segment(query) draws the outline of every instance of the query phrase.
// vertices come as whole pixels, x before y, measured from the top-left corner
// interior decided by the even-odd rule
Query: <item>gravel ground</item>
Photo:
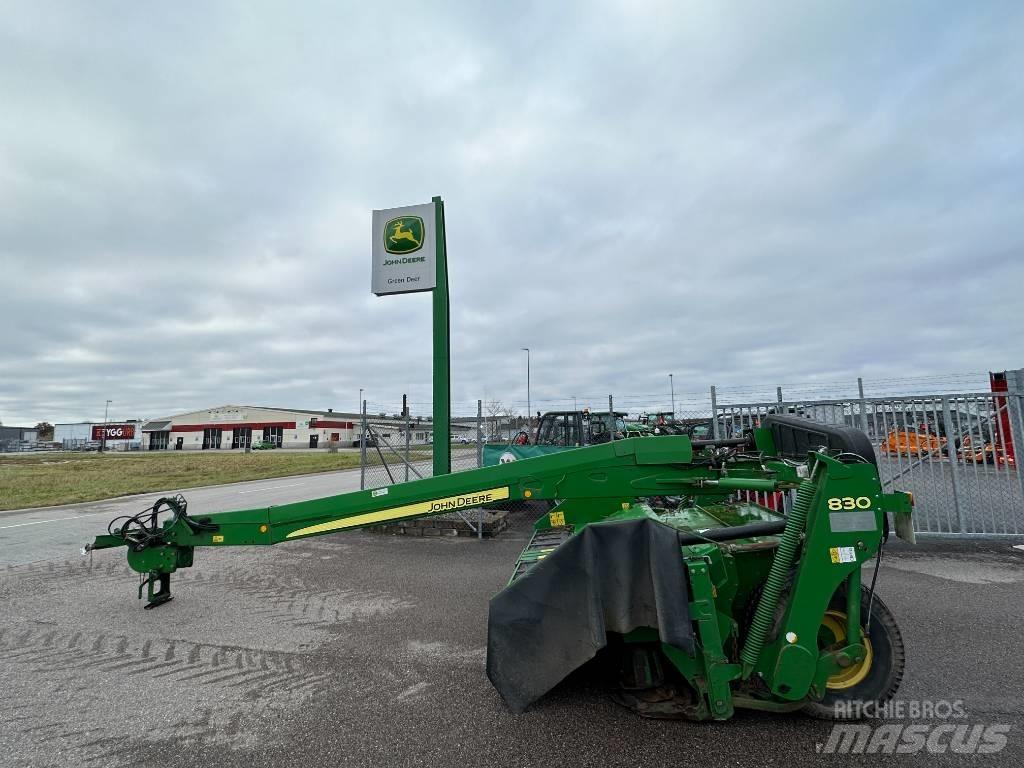
[[[932,542],[887,553],[879,590],[901,623],[908,650],[908,665],[900,700],[963,700],[969,724],[1011,724],[1007,747],[996,755],[818,755],[815,746],[826,741],[832,725],[802,717],[742,713],[726,724],[643,720],[616,705],[581,676],[561,686],[521,716],[510,715],[484,674],[487,601],[504,583],[529,531],[523,520],[496,540],[430,539],[352,533],[259,550],[198,551],[195,567],[175,575],[173,603],[145,612],[134,595],[136,581],[119,551],[102,551],[89,559],[10,566],[0,573],[0,766],[311,766],[750,765],[875,765],[882,763],[1020,765],[1024,762],[1024,670],[1019,662],[1024,621],[1024,553],[1012,550],[1008,541]]]

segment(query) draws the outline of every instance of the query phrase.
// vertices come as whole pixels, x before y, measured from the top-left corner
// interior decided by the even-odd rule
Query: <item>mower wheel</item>
[[[804,712],[820,719],[837,720],[853,720],[878,714],[882,706],[894,696],[902,679],[905,663],[905,652],[902,636],[891,612],[876,593],[872,602],[870,624],[865,637],[866,657],[862,662],[841,671],[829,678],[825,695],[821,701],[809,701],[803,708]],[[846,586],[837,590],[830,603],[819,632],[819,646],[823,648],[846,640]],[[862,587],[862,617],[867,618],[870,592]]]

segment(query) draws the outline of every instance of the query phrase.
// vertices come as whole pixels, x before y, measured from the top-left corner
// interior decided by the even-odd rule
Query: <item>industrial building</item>
[[[38,438],[38,433],[35,427],[22,427],[6,426],[0,425],[0,451],[18,451],[25,445],[36,442]]]
[[[342,412],[253,406],[227,405],[150,420],[142,425],[142,447],[147,450],[218,450],[243,449],[248,447],[301,448],[351,447],[358,444],[360,415]],[[400,417],[374,416],[368,418],[368,423],[382,439],[395,441],[404,439],[404,422]],[[410,442],[420,444],[429,442],[433,430],[429,418],[411,417]]]

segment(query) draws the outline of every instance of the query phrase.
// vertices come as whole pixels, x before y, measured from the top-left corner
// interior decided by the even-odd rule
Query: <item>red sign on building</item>
[[[109,440],[131,440],[135,438],[135,424],[108,424],[106,425],[93,425],[92,430],[92,440],[96,441]]]

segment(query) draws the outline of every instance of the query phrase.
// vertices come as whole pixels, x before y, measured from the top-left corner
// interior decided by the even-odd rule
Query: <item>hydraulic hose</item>
[[[762,591],[761,597],[754,615],[741,656],[744,677],[750,674],[758,660],[768,633],[773,626],[776,610],[806,526],[807,517],[817,490],[817,484],[809,479],[803,481],[798,488],[793,506],[787,518],[784,530]]]
[[[703,543],[711,541],[720,542],[763,536],[772,536],[784,533],[786,523],[781,519],[777,521],[763,521],[740,526],[730,526],[706,529],[698,533],[689,533],[679,532],[678,537],[679,545],[684,546]]]

